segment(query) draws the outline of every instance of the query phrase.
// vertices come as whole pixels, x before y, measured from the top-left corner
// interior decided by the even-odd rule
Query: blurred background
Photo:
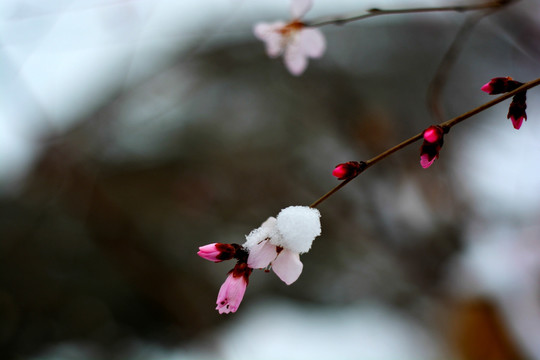
[[[5,0],[0,3],[0,296],[0,353],[2,359],[478,359],[540,359],[540,89],[528,90],[528,121],[516,132],[507,118],[508,100],[451,129],[438,161],[426,171],[419,166],[419,143],[402,150],[369,170],[319,206],[323,232],[303,258],[304,270],[298,281],[288,287],[272,273],[255,272],[237,314],[220,315],[214,310],[217,293],[233,263],[213,264],[196,256],[198,247],[211,242],[243,243],[245,235],[288,205],[309,205],[339,182],[330,173],[339,162],[368,159],[440,120],[429,108],[437,107],[442,120],[452,118],[492,99],[479,88],[493,77],[510,76],[524,83],[540,75],[540,0],[518,1],[481,19],[470,13],[438,13],[383,16],[348,24],[321,28],[329,45],[322,59],[311,61],[303,76],[291,77],[280,59],[269,59],[252,33],[253,23],[289,19],[289,1],[208,0],[199,2],[154,0]],[[318,1],[305,19],[363,11],[368,9],[452,5],[458,1]]]

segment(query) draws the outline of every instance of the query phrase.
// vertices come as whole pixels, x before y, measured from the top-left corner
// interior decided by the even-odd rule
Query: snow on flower
[[[431,126],[424,130],[423,135],[424,141],[420,149],[420,164],[424,169],[430,167],[437,158],[438,160],[441,147],[442,149],[444,131],[442,127],[435,125],[436,126]]]
[[[293,18],[291,22],[287,23],[282,21],[278,21],[271,23],[256,23],[253,30],[256,37],[265,43],[267,55],[272,58],[282,55],[286,66],[290,73],[297,76],[302,74],[307,67],[308,62],[308,58],[320,58],[323,54],[326,48],[326,42],[322,32],[318,29],[308,27],[299,19],[312,7],[312,0],[291,0],[291,14]]]
[[[298,279],[304,265],[300,262],[299,255],[308,251],[311,247],[312,242],[321,232],[319,211],[313,208],[302,206],[292,206],[282,210],[276,218],[271,217],[258,228],[252,231],[246,237],[245,245],[213,243],[199,247],[198,255],[207,260],[217,262],[233,259],[237,260],[235,267],[230,271],[218,294],[216,310],[221,314],[226,313],[236,312],[244,296],[253,269],[264,269],[271,267],[281,280],[289,285]]]
[[[277,218],[271,217],[259,227],[246,236],[246,242],[243,246],[249,251],[247,263],[249,267],[261,269],[271,267],[278,277],[288,285],[296,281],[302,272],[303,266],[299,258],[300,254],[309,251],[313,240],[321,233],[320,214],[317,209],[304,206],[292,206],[281,210]]]

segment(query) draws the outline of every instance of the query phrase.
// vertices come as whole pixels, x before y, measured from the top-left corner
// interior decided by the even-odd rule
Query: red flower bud
[[[423,134],[424,140],[430,143],[435,143],[442,139],[444,133],[443,129],[439,126],[438,125],[436,126],[431,126],[424,130]]]
[[[482,86],[481,90],[491,95],[500,94],[505,93],[511,91],[520,87],[523,83],[514,80],[510,77],[498,77],[490,80],[489,82]]]
[[[427,168],[431,166],[435,160],[439,158],[439,152],[442,147],[443,143],[443,136],[445,131],[441,126],[435,125],[429,127],[425,129],[423,133],[424,141],[420,149],[420,163],[423,168]]]
[[[524,92],[520,92],[514,96],[509,108],[509,112],[508,113],[507,118],[511,120],[513,125],[515,129],[520,129],[521,125],[522,125],[523,121],[527,119],[527,115],[525,111],[527,107],[526,102],[526,91],[522,91]]]
[[[338,180],[343,180],[352,178],[358,175],[362,171],[364,170],[365,163],[361,163],[354,161],[349,162],[340,164],[336,166],[332,173],[332,175],[338,178]]]

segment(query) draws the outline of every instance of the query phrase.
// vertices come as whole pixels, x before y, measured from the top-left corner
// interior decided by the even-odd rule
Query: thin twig
[[[331,196],[365,170],[370,167],[386,158],[392,154],[423,138],[423,132],[421,132],[392,147],[369,160],[363,162],[364,166],[360,172],[355,176],[345,180],[340,183],[324,195],[311,204],[310,207],[315,207]],[[477,107],[461,115],[447,121],[443,122],[438,125],[448,130],[452,127],[465,120],[515,95],[520,92],[534,87],[540,85],[540,77],[538,79],[528,82],[516,89],[500,96],[495,99]]]
[[[448,11],[455,12],[462,12],[495,8],[504,6],[513,1],[510,0],[500,0],[498,1],[493,1],[482,4],[435,7],[409,8],[410,9],[394,9],[387,10],[375,8],[367,10],[367,12],[359,15],[343,16],[338,16],[324,17],[320,19],[309,22],[304,22],[305,26],[318,27],[332,24],[337,25],[343,25],[347,23],[377,16],[416,13],[439,12],[444,12]]]
[[[493,9],[493,11],[482,13],[477,13],[467,18],[455,36],[453,41],[443,57],[429,85],[427,95],[427,104],[433,118],[437,121],[443,121],[444,117],[441,103],[442,93],[452,68],[456,61],[460,53],[467,38],[472,32],[474,28],[484,16],[491,14],[498,9]]]

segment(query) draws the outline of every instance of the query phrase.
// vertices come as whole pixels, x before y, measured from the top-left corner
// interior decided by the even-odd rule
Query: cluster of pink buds
[[[526,91],[521,91],[514,96],[509,108],[507,118],[511,120],[515,129],[520,129],[523,121],[527,119],[526,108]],[[507,93],[516,89],[523,85],[523,83],[514,80],[510,77],[498,77],[492,79],[481,88],[481,90],[491,95]]]
[[[236,311],[242,300],[246,290],[249,281],[249,277],[253,269],[247,266],[248,252],[242,249],[241,245],[235,244],[214,243],[199,247],[198,255],[204,259],[218,263],[225,260],[229,260],[235,258],[237,259],[237,263],[233,269],[229,271],[227,279],[222,285],[218,294],[216,311],[217,309],[220,314],[234,312]]]
[[[437,125],[433,125],[424,130],[423,135],[424,140],[421,146],[420,151],[420,163],[423,168],[427,168],[431,166],[435,160],[439,158],[439,153],[442,147],[443,143],[443,138],[445,131],[441,126]]]

